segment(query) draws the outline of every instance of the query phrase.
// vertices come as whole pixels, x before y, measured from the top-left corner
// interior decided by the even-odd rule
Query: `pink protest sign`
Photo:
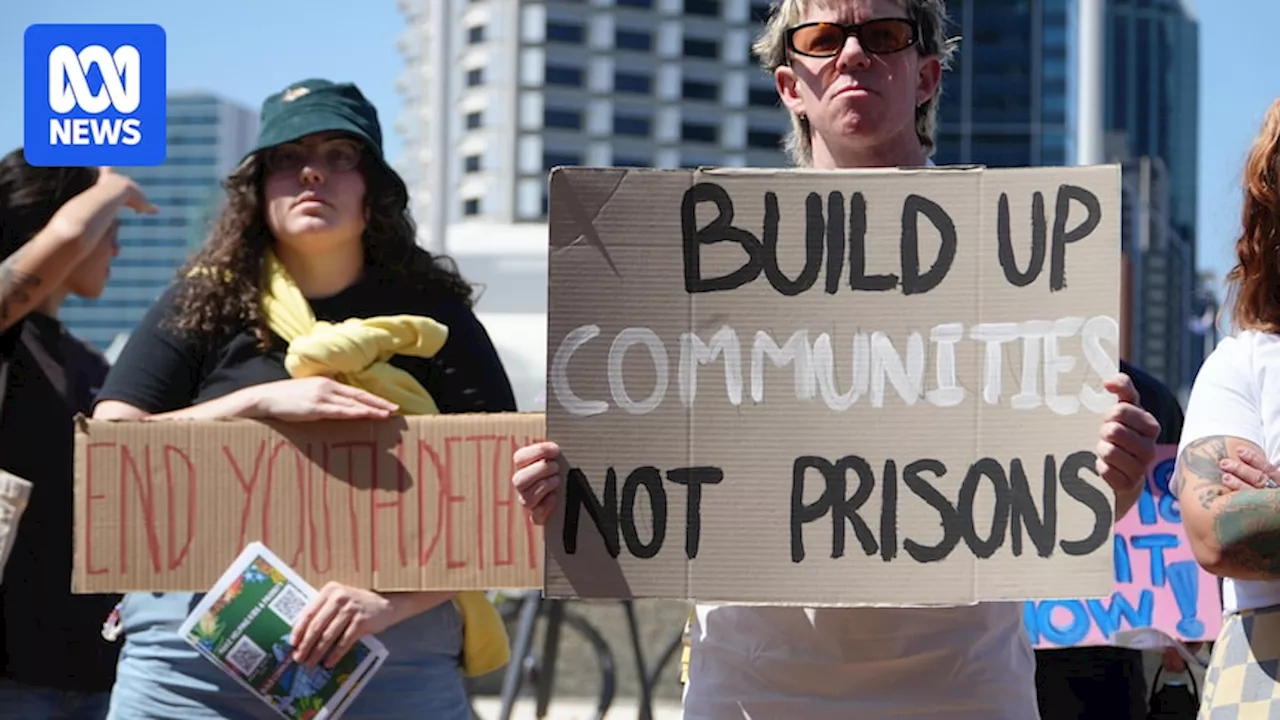
[[[1033,646],[1040,648],[1125,644],[1115,634],[1144,629],[1155,629],[1173,638],[1189,642],[1213,640],[1221,628],[1221,603],[1218,579],[1202,570],[1196,562],[1184,533],[1176,499],[1169,492],[1169,483],[1175,467],[1176,445],[1159,446],[1157,458],[1138,503],[1115,525],[1114,550],[1116,589],[1109,598],[1029,601],[1024,604],[1024,623]]]

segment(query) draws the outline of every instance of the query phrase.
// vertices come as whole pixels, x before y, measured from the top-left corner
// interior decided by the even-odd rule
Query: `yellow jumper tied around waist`
[[[363,319],[353,318],[337,324],[317,321],[305,297],[274,254],[268,250],[265,260],[265,287],[261,298],[262,310],[269,328],[289,343],[285,366],[291,377],[326,376],[377,395],[396,404],[405,415],[426,415],[439,413],[434,399],[412,375],[387,363],[396,354],[431,358],[443,347],[449,330],[431,318],[411,315],[386,316]],[[504,666],[509,660],[508,637],[500,615],[482,591],[462,591],[453,596],[463,620],[463,672],[469,676],[483,675]]]

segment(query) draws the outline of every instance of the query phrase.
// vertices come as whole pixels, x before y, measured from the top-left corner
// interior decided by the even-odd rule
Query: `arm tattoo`
[[[1225,438],[1221,437],[1207,437],[1191,443],[1183,450],[1177,461],[1174,476],[1174,492],[1179,495],[1184,485],[1194,492],[1197,500],[1201,507],[1208,511],[1216,498],[1228,492],[1222,484],[1222,472],[1218,464],[1229,456]]]
[[[1252,572],[1274,577],[1280,575],[1280,494],[1273,490],[1263,491],[1246,491],[1231,494],[1225,501],[1214,521],[1215,532],[1225,561],[1235,567]]]
[[[38,276],[16,269],[11,258],[0,264],[0,322],[10,320],[14,309],[13,304],[26,304],[29,300],[29,290],[39,285],[41,281]]]
[[[1186,488],[1200,507],[1213,514],[1214,533],[1224,565],[1252,574],[1275,577],[1280,576],[1280,490],[1249,490],[1230,492],[1222,483],[1222,473],[1218,463],[1229,457],[1226,439],[1218,436],[1204,438],[1189,444],[1179,456],[1174,476],[1175,492]],[[1212,505],[1220,498],[1224,499],[1216,508]]]

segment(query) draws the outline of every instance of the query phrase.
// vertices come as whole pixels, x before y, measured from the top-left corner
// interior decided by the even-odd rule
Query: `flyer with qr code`
[[[373,636],[364,637],[330,670],[322,664],[311,670],[293,660],[290,636],[295,622],[316,591],[264,545],[256,541],[247,546],[179,628],[179,633],[185,640],[284,717],[299,720],[335,720],[346,709],[387,657],[386,647]]]

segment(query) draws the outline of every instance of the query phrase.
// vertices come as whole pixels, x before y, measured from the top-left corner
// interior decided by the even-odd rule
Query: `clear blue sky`
[[[397,157],[401,144],[392,126],[403,108],[394,83],[405,65],[394,44],[406,25],[392,0],[224,0],[220,2],[184,2],[172,0],[117,0],[105,4],[83,0],[0,0],[0,77],[0,131],[0,148],[9,149],[22,143],[22,33],[28,24],[39,22],[154,22],[166,27],[168,39],[168,74],[170,90],[207,90],[255,108],[264,97],[300,78],[318,76],[356,81],[381,111],[389,156]],[[1230,267],[1232,238],[1238,225],[1239,171],[1250,141],[1269,102],[1280,93],[1280,81],[1273,71],[1276,28],[1280,27],[1280,3],[1275,0],[1197,0],[1201,24],[1199,230],[1199,265],[1220,275]]]

